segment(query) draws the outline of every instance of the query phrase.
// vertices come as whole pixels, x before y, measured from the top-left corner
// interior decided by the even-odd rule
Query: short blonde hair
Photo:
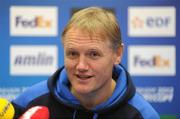
[[[82,30],[87,32],[91,35],[94,35],[100,32],[102,36],[107,37],[108,37],[112,44],[113,49],[115,49],[115,50],[122,44],[120,28],[116,18],[114,14],[110,11],[99,7],[90,7],[83,9],[77,12],[73,15],[68,23],[65,27],[64,31],[62,33],[62,39],[64,43],[64,37],[69,30],[74,27]]]

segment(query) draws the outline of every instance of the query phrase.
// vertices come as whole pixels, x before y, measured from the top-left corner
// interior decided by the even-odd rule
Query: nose
[[[87,60],[84,56],[80,56],[76,66],[77,71],[83,72],[88,71],[89,67],[87,61]]]

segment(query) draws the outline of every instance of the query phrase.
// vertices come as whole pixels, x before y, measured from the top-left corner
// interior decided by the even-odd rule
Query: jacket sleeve
[[[140,113],[143,118],[144,119],[160,119],[160,117],[158,113],[156,111],[151,105],[151,104],[144,99],[140,94],[136,93],[134,97],[129,101],[129,105],[130,104]]]
[[[28,89],[18,96],[13,100],[12,101],[11,103],[13,104],[15,111],[15,119],[16,119],[22,115],[29,107],[28,107],[32,101],[43,95],[47,94],[49,90],[48,90],[47,86],[47,82],[46,80],[29,87]]]

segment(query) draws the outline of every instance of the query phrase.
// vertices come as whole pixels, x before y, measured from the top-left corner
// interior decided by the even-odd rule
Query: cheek
[[[112,76],[112,71],[114,63],[115,62],[109,61],[110,62],[104,61],[100,63],[95,63],[94,67],[95,65],[94,69],[96,72],[97,76],[101,78],[101,77],[105,78],[108,77],[108,78]]]
[[[96,84],[94,85],[101,86],[106,84],[110,81],[108,80],[111,80],[112,76],[112,68],[108,67],[104,67],[102,68],[98,71],[96,73],[96,79],[94,83]]]
[[[69,59],[65,59],[64,61],[65,67],[67,71],[68,74],[75,69],[73,69],[74,67],[74,63],[73,62],[68,60]]]
[[[64,61],[65,67],[73,67],[74,61],[67,58],[64,58]]]

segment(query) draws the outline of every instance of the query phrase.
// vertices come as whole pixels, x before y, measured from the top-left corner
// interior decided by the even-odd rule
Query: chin
[[[93,91],[92,90],[85,88],[84,89],[81,85],[80,87],[76,87],[75,90],[76,92],[83,95],[89,94]]]

